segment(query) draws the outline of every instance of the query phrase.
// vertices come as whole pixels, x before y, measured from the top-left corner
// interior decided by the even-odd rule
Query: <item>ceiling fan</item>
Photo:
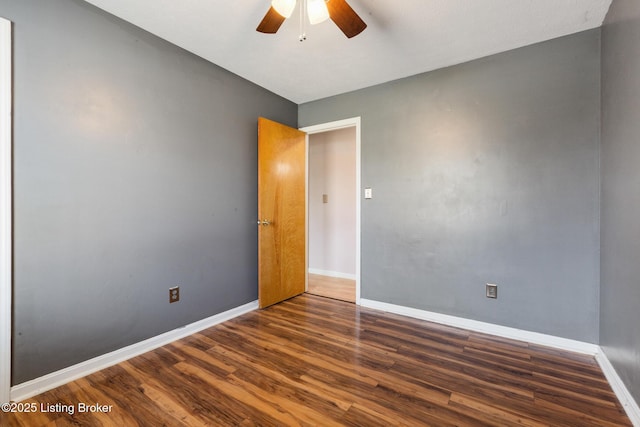
[[[322,22],[330,18],[349,39],[361,33],[368,26],[347,3],[346,0],[300,0],[301,22],[301,26],[305,9],[310,23],[315,24]],[[298,0],[272,0],[270,8],[256,29],[259,32],[272,34],[277,32],[284,21],[291,16]]]

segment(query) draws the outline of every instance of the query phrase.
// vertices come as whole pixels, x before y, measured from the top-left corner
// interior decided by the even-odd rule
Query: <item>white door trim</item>
[[[355,117],[342,120],[300,128],[300,130],[307,133],[306,146],[307,153],[306,158],[307,163],[306,167],[307,173],[307,187],[308,189],[309,154],[309,142],[308,135],[336,130],[352,127],[355,127],[356,135],[356,206],[356,252],[355,256],[356,262],[356,304],[360,305],[361,295],[361,117]],[[306,217],[307,243],[306,256],[308,269],[308,236],[309,232],[308,225],[308,217],[309,213],[307,208]]]
[[[12,117],[12,53],[11,22],[0,17],[0,403],[10,402],[11,373],[12,287]]]

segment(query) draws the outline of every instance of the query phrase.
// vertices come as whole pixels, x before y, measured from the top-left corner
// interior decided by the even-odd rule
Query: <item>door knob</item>
[[[267,220],[258,220],[257,223],[259,225],[267,226],[271,224],[271,222]]]

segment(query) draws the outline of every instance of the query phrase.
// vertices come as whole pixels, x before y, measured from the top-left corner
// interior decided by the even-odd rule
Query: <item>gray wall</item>
[[[0,0],[0,14],[14,22],[15,114],[15,253],[13,381],[14,385],[257,299],[257,233],[255,222],[257,207],[257,117],[261,115],[296,126],[297,106],[226,71],[78,0]],[[181,302],[168,305],[168,288],[181,285]]]
[[[614,0],[602,30],[602,197],[601,246],[601,298],[600,343],[604,351],[636,401],[640,402],[640,295],[640,168],[640,3]]]
[[[374,199],[362,201],[362,297],[365,298],[596,343],[599,335],[599,199],[600,29],[596,29],[486,58],[472,62],[301,105],[298,120],[301,127],[355,116],[362,116],[362,187],[373,187]],[[484,296],[486,282],[499,284],[499,299],[491,300]]]

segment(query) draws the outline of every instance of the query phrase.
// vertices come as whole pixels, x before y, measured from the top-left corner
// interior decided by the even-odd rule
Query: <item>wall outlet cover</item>
[[[486,284],[486,297],[489,298],[497,299],[498,290],[498,286],[495,284]]]
[[[180,290],[179,286],[177,286],[169,289],[169,302],[171,303],[178,302],[180,299]]]

